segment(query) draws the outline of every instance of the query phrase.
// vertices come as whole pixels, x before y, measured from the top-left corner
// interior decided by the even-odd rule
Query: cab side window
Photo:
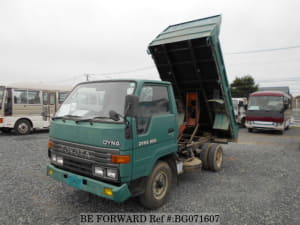
[[[170,114],[170,105],[168,92],[168,88],[167,86],[145,85],[142,89],[141,91],[139,105],[139,113],[138,111],[139,116],[137,118],[137,126],[138,134],[142,134],[147,132],[152,116],[154,116],[166,114]]]
[[[170,113],[169,102],[168,90],[166,86],[144,86],[142,89],[140,99],[140,107],[141,107],[146,111],[144,111],[147,115],[150,114],[151,116],[161,114],[166,114]]]

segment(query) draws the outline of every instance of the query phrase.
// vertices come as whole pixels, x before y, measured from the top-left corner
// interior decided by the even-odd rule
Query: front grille
[[[70,159],[65,157],[64,159],[64,163],[62,167],[67,170],[78,173],[79,174],[83,175],[92,176],[92,163],[84,163],[74,160]]]
[[[118,168],[120,164],[115,164],[111,163],[111,158],[112,154],[117,155],[121,152],[117,149],[104,148],[86,145],[69,142],[56,139],[51,139],[54,145],[53,149],[50,151],[56,154],[63,157],[64,161],[63,166],[59,166],[59,167],[68,171],[83,175],[100,180],[107,180],[116,182],[117,181],[109,178],[100,178],[93,175],[93,167],[95,165],[107,168]]]

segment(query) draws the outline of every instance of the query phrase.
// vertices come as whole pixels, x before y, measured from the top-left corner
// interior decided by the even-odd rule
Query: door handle
[[[168,133],[170,133],[174,132],[174,128],[169,128],[168,131]]]

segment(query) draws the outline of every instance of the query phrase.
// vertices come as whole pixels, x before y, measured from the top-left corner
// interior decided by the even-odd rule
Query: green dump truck
[[[206,169],[217,171],[221,170],[223,159],[223,151],[220,143],[225,143],[237,140],[238,128],[235,122],[233,107],[218,37],[221,20],[221,16],[215,16],[170,26],[157,36],[149,45],[148,52],[153,58],[162,81],[129,79],[125,80],[111,80],[87,82],[81,83],[76,86],[60,108],[51,124],[48,146],[48,155],[50,159],[50,163],[47,168],[47,175],[57,180],[74,187],[120,203],[133,196],[139,196],[141,203],[147,208],[153,209],[159,207],[166,201],[172,183],[176,182],[177,176],[184,173]]]

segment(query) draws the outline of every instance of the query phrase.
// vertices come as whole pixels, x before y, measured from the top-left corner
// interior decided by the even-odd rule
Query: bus
[[[62,88],[58,89],[54,87],[36,88],[42,85],[30,85],[32,86],[24,85],[22,86],[18,85],[15,86],[0,86],[0,129],[3,133],[7,133],[13,130],[16,134],[23,135],[28,134],[34,129],[38,129],[49,128],[50,121],[52,117],[58,109],[68,95],[71,88]]]
[[[284,130],[288,129],[291,123],[292,119],[292,96],[282,91],[259,91],[251,94],[249,98],[249,102],[246,115],[246,126],[251,133],[254,129],[259,130],[276,130],[283,134]]]

